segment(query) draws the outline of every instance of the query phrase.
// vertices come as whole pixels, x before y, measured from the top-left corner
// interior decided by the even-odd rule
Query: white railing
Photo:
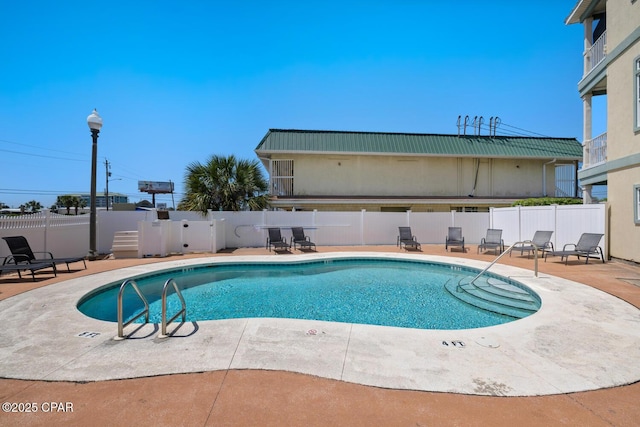
[[[590,48],[585,51],[585,75],[591,71],[601,62],[606,58],[606,31],[604,31],[602,35],[594,42]]]
[[[585,141],[584,146],[584,160],[583,169],[605,163],[607,159],[607,134],[606,132],[590,140]]]

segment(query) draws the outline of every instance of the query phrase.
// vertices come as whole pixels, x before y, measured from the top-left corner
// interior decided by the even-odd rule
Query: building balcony
[[[585,50],[584,55],[584,76],[588,75],[591,71],[599,65],[606,57],[606,29],[601,36],[593,43],[589,49]]]
[[[605,132],[600,135],[590,140],[585,141],[583,146],[584,152],[583,166],[582,169],[585,169],[603,164],[607,161],[607,133]]]

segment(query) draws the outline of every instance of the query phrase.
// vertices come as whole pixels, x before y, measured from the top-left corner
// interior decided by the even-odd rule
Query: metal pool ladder
[[[175,320],[178,316],[182,315],[182,323],[186,322],[186,304],[184,299],[179,289],[175,280],[171,278],[166,281],[163,287],[162,296],[162,321],[161,332],[158,336],[158,338],[164,338],[168,337],[167,332],[167,326]],[[169,289],[169,285],[172,285],[175,292],[179,298],[181,302],[181,309],[172,317],[167,322],[167,308],[166,304],[167,294]]]
[[[145,315],[145,323],[149,323],[149,304],[137,285],[135,281],[131,279],[127,279],[122,284],[119,291],[117,301],[118,334],[117,339],[124,339],[124,328],[142,316]],[[174,279],[168,279],[165,283],[163,287],[161,304],[162,312],[162,319],[161,332],[157,338],[164,338],[168,337],[167,332],[167,326],[175,320],[178,316],[182,315],[182,322],[186,322],[186,303]],[[127,285],[131,285],[144,305],[144,310],[126,322],[123,321],[123,297],[124,291]],[[181,302],[181,309],[171,319],[167,320],[167,306],[166,302],[169,285],[172,285],[175,292],[178,296]]]
[[[131,279],[126,279],[122,284],[119,291],[117,301],[118,338],[119,339],[124,339],[124,327],[129,325],[143,315],[145,315],[145,323],[149,323],[149,305],[146,299],[139,289],[135,281]],[[145,307],[143,311],[125,323],[123,321],[123,294],[125,289],[127,285],[131,285],[137,294],[144,304]]]

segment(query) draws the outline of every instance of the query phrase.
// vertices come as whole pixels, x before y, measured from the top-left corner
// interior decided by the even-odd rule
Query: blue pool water
[[[134,279],[150,304],[150,322],[161,323],[161,292],[165,281],[172,278],[176,281],[186,301],[188,321],[265,317],[305,319],[427,329],[464,329],[491,326],[515,320],[515,318],[490,312],[470,306],[451,296],[443,286],[450,280],[458,281],[462,278],[477,274],[476,270],[442,264],[420,262],[372,259],[342,259],[297,263],[245,264],[207,265],[161,272]],[[110,287],[87,295],[78,303],[78,309],[87,316],[108,321],[117,321],[117,295],[121,282]],[[125,321],[139,312],[144,307],[130,285],[124,293],[123,303]],[[168,318],[180,310],[180,301],[171,289],[167,302]]]

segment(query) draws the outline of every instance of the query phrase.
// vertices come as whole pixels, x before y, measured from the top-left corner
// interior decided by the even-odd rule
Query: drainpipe
[[[557,160],[557,158],[554,158],[553,160],[543,164],[543,169],[542,173],[543,173],[542,179],[543,195],[545,197],[547,196],[546,183],[546,165],[555,163]]]

